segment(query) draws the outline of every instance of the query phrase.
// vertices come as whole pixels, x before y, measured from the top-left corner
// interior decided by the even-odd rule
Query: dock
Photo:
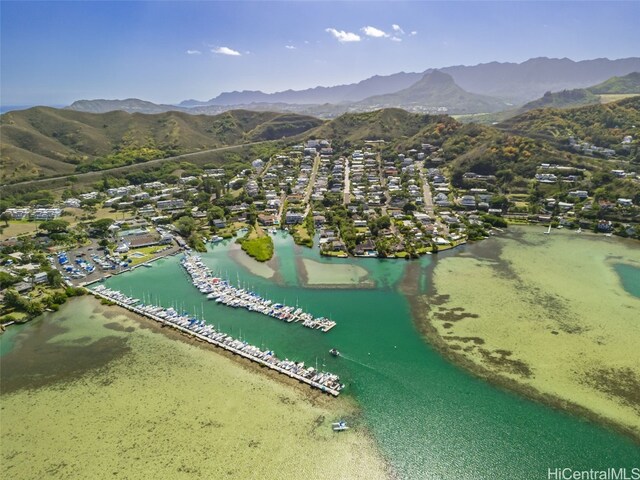
[[[331,373],[318,371],[311,367],[305,367],[303,363],[297,363],[287,359],[283,360],[278,359],[272,351],[260,349],[247,343],[215,330],[213,326],[206,323],[202,320],[197,320],[186,315],[180,315],[171,308],[166,309],[158,306],[139,304],[139,300],[125,295],[118,291],[108,289],[103,285],[99,285],[89,291],[96,296],[102,298],[130,311],[175,329],[181,332],[259,364],[336,397],[344,387],[339,381],[339,377]]]
[[[299,321],[305,327],[322,331],[326,333],[336,326],[335,321],[322,317],[315,317],[299,308],[273,302],[260,296],[253,292],[233,286],[227,281],[214,276],[212,272],[202,261],[198,256],[185,254],[180,263],[191,279],[193,285],[209,299],[213,299],[218,303],[235,308],[242,308],[290,323]]]

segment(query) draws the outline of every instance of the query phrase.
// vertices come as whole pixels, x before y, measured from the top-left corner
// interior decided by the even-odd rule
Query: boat
[[[341,421],[333,423],[332,424],[332,430],[338,432],[348,430],[349,428],[346,423],[345,421],[341,420]]]
[[[582,233],[582,229],[579,227],[576,231],[576,233]]]
[[[337,349],[333,348],[328,352],[333,356],[336,357],[340,356],[340,352]]]
[[[545,234],[550,234],[551,232],[551,225],[549,225],[548,230],[543,233]]]

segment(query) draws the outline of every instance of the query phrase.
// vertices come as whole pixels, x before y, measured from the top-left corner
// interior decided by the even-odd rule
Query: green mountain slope
[[[560,145],[566,145],[569,137],[573,136],[577,140],[591,142],[602,147],[615,149],[619,147],[623,137],[629,135],[637,137],[638,133],[637,128],[640,124],[640,97],[632,97],[621,101],[605,104],[600,104],[570,109],[557,109],[553,108],[532,110],[502,122],[498,127],[502,130],[548,140]]]
[[[339,139],[343,141],[354,142],[361,142],[367,140],[375,140],[396,141],[404,139],[408,139],[425,134],[427,131],[439,128],[441,132],[455,130],[460,125],[452,118],[445,115],[429,115],[413,114],[401,109],[384,109],[363,113],[347,113],[309,132],[317,138]]]
[[[588,90],[592,93],[597,94],[640,94],[640,72],[633,72],[627,75],[619,77],[613,77],[604,82],[589,88]]]
[[[97,114],[41,107],[12,112],[0,116],[2,182],[13,182],[30,178],[106,169],[211,148],[296,135],[322,124],[320,120],[306,116],[268,112],[231,111],[215,116],[193,115],[177,112],[169,112],[152,115],[127,113],[120,111]]]
[[[576,89],[572,90],[565,90],[558,92],[547,92],[541,98],[528,103],[521,107],[520,112],[528,111],[533,109],[542,108],[571,108],[585,105],[596,104],[600,102],[599,96],[592,93],[587,89]]]

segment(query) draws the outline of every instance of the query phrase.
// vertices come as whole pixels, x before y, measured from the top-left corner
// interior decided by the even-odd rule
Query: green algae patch
[[[637,438],[640,434],[640,351],[637,347],[640,336],[640,300],[624,289],[615,267],[619,263],[640,267],[640,246],[634,242],[593,235],[557,231],[545,236],[539,228],[514,227],[508,235],[471,246],[462,254],[439,259],[434,269],[431,296],[423,297],[420,307],[427,322],[424,330],[431,339],[453,358],[480,375],[507,385],[528,395],[609,423]]]
[[[23,479],[42,478],[283,478],[387,478],[389,472],[364,428],[353,428],[344,436],[331,431],[331,422],[346,416],[357,426],[359,414],[349,399],[334,399],[227,355],[112,307],[107,310],[89,297],[71,302],[53,314],[24,327],[20,335],[14,337],[12,350],[3,357],[2,384],[18,362],[34,356],[36,363],[23,367],[23,375],[35,377],[46,375],[49,381],[34,384],[33,380],[13,378],[11,391],[2,390],[1,470],[3,478]],[[114,342],[111,351],[98,352],[101,362],[76,370],[70,367],[81,349],[95,348],[101,342]],[[60,377],[53,377],[43,368],[46,362],[57,363]],[[74,334],[72,329],[83,323],[82,333]],[[46,344],[55,351],[55,357],[49,352],[41,350]],[[104,311],[118,312],[105,319]],[[80,348],[73,340],[84,339]],[[89,356],[76,359],[84,363]]]

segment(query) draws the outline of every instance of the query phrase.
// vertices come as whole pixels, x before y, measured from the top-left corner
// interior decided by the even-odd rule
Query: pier
[[[265,299],[253,292],[232,286],[229,282],[214,276],[212,272],[202,261],[199,256],[185,255],[180,263],[190,277],[193,284],[201,293],[206,294],[208,299],[214,299],[218,303],[235,308],[244,308],[250,311],[256,312],[291,323],[300,322],[305,327],[322,331],[326,333],[336,325],[335,321],[322,317],[315,318],[310,314],[305,312],[300,308],[288,306]]]
[[[311,367],[305,367],[303,362],[297,363],[287,359],[283,360],[278,359],[272,351],[259,349],[259,348],[215,330],[213,326],[206,323],[202,320],[191,318],[187,315],[180,315],[172,308],[165,309],[159,306],[139,304],[139,300],[125,295],[118,291],[109,289],[103,285],[99,285],[94,288],[90,289],[91,293],[130,311],[182,332],[198,339],[281,373],[322,391],[337,397],[344,386],[340,384],[338,375],[318,371]]]

